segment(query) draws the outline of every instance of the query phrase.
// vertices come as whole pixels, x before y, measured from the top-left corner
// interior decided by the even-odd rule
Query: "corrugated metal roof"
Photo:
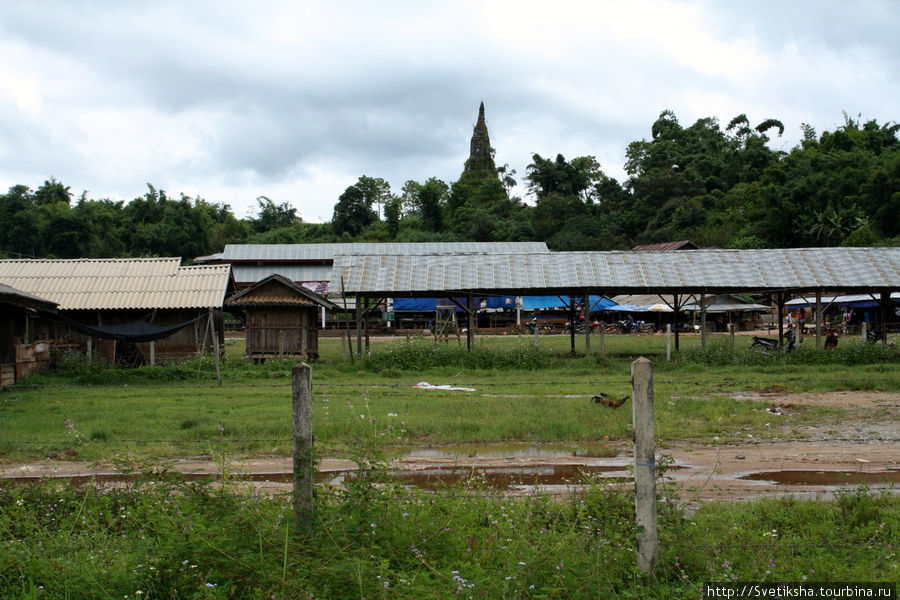
[[[17,289],[5,284],[0,283],[0,302],[7,302],[14,305],[21,306],[29,306],[52,312],[56,310],[56,303],[51,301]]]
[[[152,258],[148,259],[0,260],[0,282],[57,303],[60,310],[93,310],[198,308],[221,307],[228,287],[230,265],[180,267],[180,258]]]
[[[852,290],[900,289],[900,248],[822,248],[818,249],[721,250],[687,250],[676,252],[584,252],[508,255],[422,256],[374,255],[336,257],[330,279],[330,290],[340,291],[343,276],[345,294],[425,295],[443,291],[537,294],[560,291],[622,293],[724,292],[750,290],[794,290],[815,289]]]
[[[697,249],[700,247],[688,240],[681,241],[668,242],[640,245],[632,248],[632,251],[671,251],[687,249]]]
[[[227,306],[241,308],[246,306],[291,305],[301,304],[322,306],[330,310],[335,310],[339,307],[328,299],[278,274],[273,274],[235,294],[227,300]]]
[[[331,261],[338,255],[379,254],[412,255],[441,254],[456,254],[469,252],[509,254],[538,252],[543,253],[550,252],[544,242],[443,242],[441,243],[333,243],[311,244],[228,244],[219,258],[225,261]]]
[[[239,285],[244,285],[262,280],[273,274],[277,274],[295,282],[307,282],[328,281],[330,274],[331,266],[327,264],[317,265],[304,265],[282,264],[278,263],[262,266],[238,264],[231,266],[235,281]]]

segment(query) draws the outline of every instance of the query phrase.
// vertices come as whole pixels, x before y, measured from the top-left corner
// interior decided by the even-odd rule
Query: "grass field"
[[[359,439],[387,448],[393,443],[434,443],[519,440],[630,439],[630,411],[589,411],[591,397],[602,392],[614,398],[630,395],[630,363],[636,355],[655,355],[661,340],[651,337],[608,336],[608,356],[566,357],[568,338],[544,338],[539,352],[530,339],[480,338],[481,368],[470,368],[471,355],[453,344],[437,348],[425,340],[408,345],[403,341],[375,343],[373,356],[361,365],[343,361],[338,339],[323,339],[321,360],[313,366],[315,436],[325,451],[340,456],[359,446]],[[242,340],[228,340],[222,387],[216,385],[214,365],[209,357],[193,364],[132,370],[104,369],[82,364],[65,365],[60,373],[34,376],[27,384],[0,394],[0,453],[5,461],[47,457],[102,461],[128,452],[145,458],[201,455],[224,443],[235,456],[291,453],[291,362],[250,365],[241,360]],[[777,388],[797,392],[849,389],[900,390],[900,361],[865,364],[822,363],[826,353],[809,350],[806,363],[801,352],[787,359],[728,352],[712,349],[699,358],[711,357],[713,365],[681,358],[670,362],[656,359],[654,384],[657,400],[657,435],[662,439],[734,438],[751,428],[764,437],[766,416],[753,403],[732,399],[728,393]],[[811,408],[793,419],[804,422],[841,419],[841,412],[826,408]],[[422,381],[477,389],[474,393],[417,390],[412,386]]]
[[[858,488],[839,493],[835,502],[776,499],[686,509],[666,479],[660,479],[660,560],[652,579],[636,569],[632,494],[594,482],[560,502],[538,491],[518,500],[488,488],[476,477],[434,492],[398,487],[382,477],[380,458],[421,443],[592,440],[626,443],[631,439],[631,410],[598,410],[589,399],[600,391],[616,398],[630,393],[630,362],[640,355],[653,357],[658,439],[702,442],[771,436],[762,402],[733,399],[733,393],[771,389],[798,392],[842,390],[900,391],[900,359],[896,351],[843,340],[838,352],[815,351],[808,339],[800,353],[769,356],[729,347],[727,338],[714,340],[701,352],[697,338],[682,338],[682,351],[667,363],[663,336],[607,336],[605,353],[570,357],[568,337],[542,337],[537,351],[530,336],[479,337],[475,354],[421,340],[375,341],[372,356],[357,364],[345,359],[338,339],[320,339],[322,358],[313,366],[315,447],[320,455],[365,458],[374,464],[340,490],[318,489],[312,538],[293,527],[290,496],[256,493],[229,479],[221,485],[189,481],[165,469],[165,457],[290,455],[292,362],[250,365],[242,361],[242,340],[228,340],[221,388],[209,357],[183,365],[129,370],[108,369],[70,356],[57,372],[42,374],[0,394],[0,458],[3,464],[47,459],[105,461],[140,470],[157,469],[125,488],[65,487],[50,482],[28,486],[0,485],[0,597],[5,598],[550,598],[698,598],[706,581],[898,581],[900,502],[895,494]],[[810,406],[780,422],[801,440],[806,424],[841,424],[845,410]],[[412,387],[420,381],[475,388],[476,392],[426,391]]]

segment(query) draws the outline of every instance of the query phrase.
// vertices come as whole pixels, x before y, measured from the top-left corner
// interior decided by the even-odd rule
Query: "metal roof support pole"
[[[362,304],[362,297],[359,295],[356,296],[356,327],[357,349],[357,357],[360,361],[362,358],[362,337],[361,322],[362,314],[361,310]]]
[[[583,311],[584,323],[585,345],[585,356],[589,357],[591,353],[591,344],[590,346],[591,336],[590,303],[590,296],[586,292],[583,296]]]
[[[881,329],[881,341],[882,345],[887,345],[887,327],[888,311],[891,304],[891,295],[889,291],[882,291],[880,295],[880,303]]]
[[[679,327],[678,329],[680,307],[679,302],[679,298],[678,294],[673,294],[673,326],[675,337],[675,348],[676,352],[679,351]]]
[[[701,293],[700,296],[701,320],[701,347],[704,351],[706,348],[706,303],[705,299],[706,297],[704,293]]]
[[[371,309],[368,305],[368,298],[365,298],[365,304],[363,310],[363,326],[365,346],[365,355],[368,356],[370,352],[370,342],[369,319]]]
[[[816,290],[815,299],[815,333],[816,347],[817,349],[821,348],[822,342],[822,330],[824,318],[822,312],[822,299],[821,290]]]
[[[572,356],[575,357],[575,352],[576,322],[575,315],[576,313],[575,308],[576,306],[575,297],[570,295],[568,305],[569,311],[570,335],[570,351]]]
[[[474,329],[475,325],[473,303],[473,296],[470,292],[466,297],[467,329],[467,351],[471,353],[474,349]]]
[[[776,296],[777,311],[778,327],[778,337],[779,341],[783,340],[784,332],[784,304],[785,306],[784,291],[779,291]]]

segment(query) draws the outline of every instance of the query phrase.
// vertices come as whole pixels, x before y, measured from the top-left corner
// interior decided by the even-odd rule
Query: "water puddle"
[[[857,471],[843,471],[781,470],[779,471],[758,472],[738,477],[743,480],[766,481],[781,485],[822,485],[827,486],[900,483],[900,471],[867,472]]]
[[[468,482],[479,486],[501,490],[521,486],[534,486],[587,484],[593,481],[613,482],[630,481],[630,474],[615,476],[628,470],[628,466],[620,465],[587,466],[583,465],[537,465],[537,466],[479,467],[437,467],[414,470],[389,470],[375,477],[376,481],[405,485],[426,489],[437,489]],[[117,485],[151,481],[163,479],[145,475],[114,473],[99,473],[90,475],[42,476],[29,476],[2,478],[3,483],[14,484],[30,484],[51,480],[63,481],[75,487],[87,485]],[[230,481],[265,483],[291,483],[294,475],[289,470],[251,473],[229,473]],[[358,471],[353,470],[317,473],[316,482],[340,483],[356,479]],[[187,473],[177,475],[177,480],[192,482],[209,482],[222,480],[220,474],[200,473]]]
[[[577,457],[598,458],[610,458],[618,455],[620,451],[609,442],[586,442],[572,443],[549,443],[543,442],[539,444],[519,443],[465,444],[456,444],[425,446],[402,454],[402,459],[430,458],[541,458]]]
[[[156,477],[146,474],[118,473],[93,473],[91,474],[68,475],[4,477],[0,479],[5,484],[31,484],[50,481],[62,481],[75,487],[79,487],[87,485],[116,485],[167,480],[172,481],[197,482],[217,482],[222,480],[222,476],[217,473],[185,473]],[[239,473],[228,473],[229,480],[234,481],[264,483],[291,483],[293,479],[293,473],[289,471],[278,471],[274,472]],[[334,477],[335,472],[319,473],[315,478],[316,482],[326,481]]]
[[[622,482],[631,480],[630,474],[625,473],[628,468],[622,465],[587,466],[582,465],[537,465],[539,466],[491,467],[439,467],[408,471],[388,471],[384,480],[423,489],[440,489],[465,483],[498,490],[527,486],[573,485],[597,482]]]

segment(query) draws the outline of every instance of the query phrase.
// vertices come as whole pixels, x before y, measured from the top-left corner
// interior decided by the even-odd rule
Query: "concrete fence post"
[[[666,328],[666,360],[669,361],[671,360],[671,343],[672,325],[667,323]]]
[[[658,541],[656,499],[656,478],[654,424],[654,407],[652,373],[652,362],[642,356],[631,364],[633,404],[635,505],[636,523],[639,528],[637,558],[639,568],[646,574],[652,574],[658,557]]]
[[[314,472],[312,418],[313,399],[312,394],[312,378],[311,367],[303,362],[292,368],[292,402],[294,451],[293,452],[293,508],[297,531],[310,536],[313,532],[312,524],[313,516],[313,494]]]

